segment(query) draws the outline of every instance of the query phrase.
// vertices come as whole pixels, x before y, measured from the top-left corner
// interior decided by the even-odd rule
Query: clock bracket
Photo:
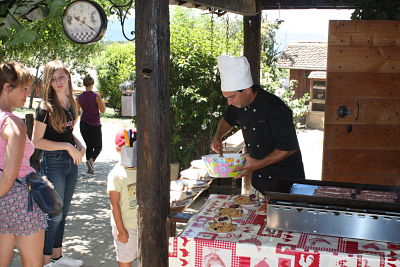
[[[129,41],[131,41],[135,40],[135,31],[133,30],[128,33],[126,33],[125,28],[125,24],[126,18],[132,6],[134,1],[133,0],[129,0],[126,4],[117,4],[112,1],[113,0],[108,0],[112,5],[110,8],[110,13],[114,15],[117,15],[121,25],[122,31],[123,36]],[[126,35],[128,34],[129,36]]]

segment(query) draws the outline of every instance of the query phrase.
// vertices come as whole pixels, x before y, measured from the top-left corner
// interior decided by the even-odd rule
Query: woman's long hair
[[[54,60],[49,62],[45,65],[43,81],[43,99],[44,103],[47,108],[49,119],[48,117],[49,124],[53,129],[60,133],[64,132],[67,124],[68,119],[58,98],[54,89],[52,88],[51,83],[52,77],[55,71],[63,70],[69,79],[68,84],[68,97],[70,106],[69,108],[72,112],[72,116],[74,123],[77,119],[77,106],[73,96],[72,84],[70,72],[66,68],[62,62],[58,60]]]

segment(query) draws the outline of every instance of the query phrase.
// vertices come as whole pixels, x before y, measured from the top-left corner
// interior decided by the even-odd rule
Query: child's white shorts
[[[123,263],[127,263],[131,262],[135,259],[137,258],[137,244],[138,240],[137,235],[137,229],[127,229],[127,230],[129,234],[129,238],[127,243],[123,243],[117,240],[117,230],[115,225],[111,223],[112,229],[112,234],[114,238],[114,243],[117,260],[119,262]]]

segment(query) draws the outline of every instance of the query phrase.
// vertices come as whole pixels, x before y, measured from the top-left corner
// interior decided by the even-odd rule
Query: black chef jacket
[[[298,180],[305,179],[305,175],[300,148],[298,142],[292,116],[292,112],[280,98],[262,89],[258,89],[256,98],[250,105],[243,108],[238,108],[231,105],[228,108],[224,116],[225,121],[232,126],[239,126],[242,130],[247,151],[252,158],[259,159],[263,158],[274,150],[277,149],[285,151],[297,150],[294,154],[274,164],[253,172],[252,184],[256,189],[262,193],[269,190],[274,191],[270,187],[275,186],[283,179]]]

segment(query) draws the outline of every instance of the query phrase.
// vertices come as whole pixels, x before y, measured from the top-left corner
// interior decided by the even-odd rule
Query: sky
[[[121,25],[119,21],[113,20],[108,20],[107,30],[105,35],[103,39],[105,41],[127,41],[123,35]],[[131,38],[130,32],[135,30],[134,22],[134,18],[130,18],[125,21],[125,31],[128,38]]]
[[[278,19],[283,20],[277,33],[276,38],[277,42],[283,50],[288,43],[302,41],[314,41],[327,42],[328,38],[328,28],[329,20],[349,20],[353,10],[326,10],[309,9],[305,10],[273,10],[263,11],[263,14],[267,14],[267,19],[270,21],[275,21]]]
[[[304,41],[317,41],[326,42],[328,38],[328,24],[329,20],[349,20],[353,10],[334,10],[309,9],[305,10],[273,10],[263,11],[263,14],[267,14],[267,19],[270,21],[275,21],[279,19],[283,20],[277,33],[276,37],[279,49],[283,49],[289,42]],[[109,20],[108,27],[104,40],[106,41],[110,40],[115,41],[126,41],[122,34],[120,22],[118,21]],[[128,32],[134,30],[134,18],[127,19],[125,30]]]

